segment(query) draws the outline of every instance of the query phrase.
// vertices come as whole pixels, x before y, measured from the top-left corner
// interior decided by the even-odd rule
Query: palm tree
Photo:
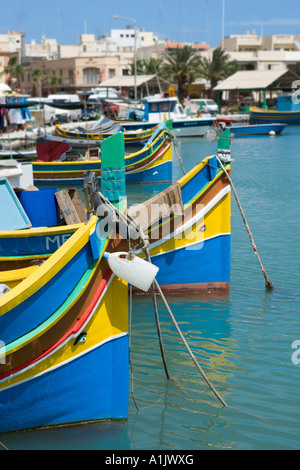
[[[150,75],[160,75],[163,61],[162,60],[161,58],[154,58],[152,57],[148,60],[144,60],[143,63],[144,73]]]
[[[213,89],[217,84],[221,80],[223,80],[237,71],[238,67],[235,61],[231,61],[229,56],[222,48],[218,48],[213,51],[213,53],[210,59],[202,57],[200,58],[198,66],[198,70],[199,76],[204,78],[210,82],[211,94]]]
[[[24,75],[25,69],[21,64],[18,64],[15,68],[15,73],[17,80],[18,88],[21,88],[21,76]]]
[[[61,85],[62,81],[62,79],[61,77],[57,77],[54,75],[53,74],[50,78],[50,84],[53,90],[54,90],[54,94],[56,91],[58,86]]]
[[[178,97],[180,101],[184,99],[185,95],[185,85],[193,82],[197,76],[197,65],[199,60],[198,51],[187,45],[182,48],[177,48],[173,50],[169,53],[164,56],[164,61],[162,67],[162,75],[164,78],[173,79],[177,83],[178,89]]]
[[[23,75],[25,70],[23,66],[19,64],[18,63],[18,57],[16,56],[12,56],[9,60],[8,65],[4,68],[3,73],[7,74],[8,76],[8,82],[9,86],[13,86],[13,83],[17,82],[18,87],[20,88],[20,79],[21,75]]]
[[[137,75],[143,75],[145,74],[144,69],[144,60],[142,60],[138,59],[136,62],[136,71]],[[129,71],[130,75],[134,75],[135,73],[134,63],[130,63],[129,66],[130,67]]]
[[[43,74],[39,69],[35,69],[32,73],[32,79],[35,85],[38,89],[38,96],[41,97],[41,85],[44,79],[45,78]]]

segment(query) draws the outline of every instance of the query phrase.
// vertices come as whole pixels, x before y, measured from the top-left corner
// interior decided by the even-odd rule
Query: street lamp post
[[[130,21],[134,23],[134,95],[136,100],[137,98],[137,69],[136,65],[137,66],[136,62],[137,62],[136,56],[137,40],[137,32],[136,21],[135,19],[117,15],[113,15],[113,18],[116,19],[124,19]]]
[[[222,48],[224,51],[224,43],[225,27],[225,0],[222,0]]]

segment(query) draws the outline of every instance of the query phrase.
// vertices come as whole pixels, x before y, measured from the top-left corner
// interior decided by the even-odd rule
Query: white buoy
[[[269,134],[271,136],[275,136],[276,135],[275,131],[270,131]]]
[[[124,258],[129,254],[126,252],[118,252],[110,253],[104,252],[103,257],[107,260],[110,267],[114,274],[130,284],[146,292],[148,291],[159,269],[158,267],[149,262],[135,256],[128,258]]]

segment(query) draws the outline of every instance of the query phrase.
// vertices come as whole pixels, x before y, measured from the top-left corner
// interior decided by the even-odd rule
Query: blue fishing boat
[[[250,122],[266,122],[292,124],[300,124],[300,106],[299,99],[291,94],[288,95],[282,95],[278,96],[277,101],[277,109],[275,110],[264,109],[256,107],[250,107]]]
[[[231,131],[229,132],[236,137],[241,136],[247,136],[268,135],[271,133],[280,134],[286,128],[286,124],[275,123],[265,124],[254,124],[238,126],[232,126],[227,128]]]

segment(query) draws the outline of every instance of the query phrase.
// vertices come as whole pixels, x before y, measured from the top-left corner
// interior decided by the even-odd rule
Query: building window
[[[114,69],[109,69],[109,78],[113,78],[116,74],[116,70]]]
[[[68,75],[68,80],[70,85],[73,85],[74,83],[74,74],[73,70],[69,70]]]
[[[129,75],[129,70],[127,69],[122,69],[122,75],[125,76]]]
[[[96,84],[100,83],[101,79],[100,78],[100,69],[96,68],[87,68],[83,70],[83,83],[86,84]]]
[[[272,65],[270,64],[268,64],[268,70],[271,70],[272,69]]]

